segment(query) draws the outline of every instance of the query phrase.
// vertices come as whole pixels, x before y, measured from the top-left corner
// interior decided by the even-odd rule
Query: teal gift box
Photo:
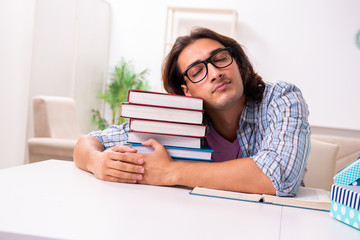
[[[359,156],[356,160],[341,170],[335,175],[333,179],[336,184],[345,185],[355,185],[360,186],[360,158]]]
[[[331,201],[331,204],[330,215],[334,218],[357,229],[360,230],[360,211],[351,208],[342,204],[338,203],[334,201]]]
[[[334,218],[359,230],[360,230],[360,186],[333,185],[332,184],[331,191],[331,202],[330,215]]]

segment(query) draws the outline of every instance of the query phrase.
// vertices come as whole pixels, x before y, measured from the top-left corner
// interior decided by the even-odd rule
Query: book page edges
[[[169,96],[182,97],[188,98],[192,98],[197,99],[202,101],[204,100],[198,97],[189,96],[174,94],[172,94],[164,92],[159,92],[146,90],[134,89],[129,89],[128,93],[133,92],[139,92],[144,93],[157,94]]]
[[[229,191],[212,189],[199,187],[195,187],[189,194],[197,195],[227,199],[246,201],[255,202],[259,202],[268,204],[272,204],[281,206],[285,206],[301,208],[315,210],[330,211],[330,207],[331,203],[330,201],[318,201],[300,200],[295,197],[279,197],[271,195],[262,194],[256,194],[242,193]]]
[[[273,204],[283,206],[295,207],[308,209],[315,210],[330,211],[331,202],[324,202],[314,201],[316,202],[309,201],[299,200],[295,198],[277,197],[276,197],[268,195],[263,197],[264,203]]]
[[[199,195],[205,196],[222,198],[226,199],[241,200],[245,201],[258,202],[262,200],[262,195],[258,194],[251,194],[235,192],[229,191],[212,189],[199,187],[195,187],[190,193],[190,194]]]
[[[300,187],[298,191],[298,195],[294,197],[280,197],[269,195],[263,194],[264,202],[268,202],[283,205],[304,208],[322,210],[330,211],[330,207],[331,203],[330,198],[330,193],[327,191],[321,189],[309,188]]]
[[[122,105],[131,105],[138,106],[149,107],[161,109],[167,109],[180,110],[192,112],[205,112],[205,110],[203,109],[196,109],[184,107],[175,107],[163,105],[146,104],[142,103],[128,102],[123,102]]]

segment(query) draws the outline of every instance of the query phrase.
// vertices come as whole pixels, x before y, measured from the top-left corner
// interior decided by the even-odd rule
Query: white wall
[[[102,89],[105,75],[107,71],[110,28],[110,6],[102,0],[37,0],[34,27],[34,42],[33,49],[30,94],[30,99],[36,95],[46,95],[70,97],[74,98],[77,105],[80,124],[82,133],[86,133],[95,127],[91,125],[91,108],[100,108],[100,103],[96,98],[97,91]],[[29,119],[29,136],[32,137],[32,115],[30,110]],[[29,107],[31,109],[31,103]]]
[[[22,164],[24,159],[27,116],[27,112],[30,75],[32,40],[34,12],[35,0],[14,0],[10,1],[0,1],[0,31],[1,35],[0,40],[0,109],[1,113],[0,124],[0,130],[1,134],[0,143],[0,168]]]
[[[161,90],[161,65],[163,57],[166,11],[168,6],[198,7],[234,9],[239,13],[238,32],[237,39],[245,48],[256,68],[266,81],[284,80],[295,83],[302,89],[311,111],[310,120],[311,124],[323,127],[353,129],[360,131],[360,109],[357,105],[360,101],[360,51],[355,44],[355,35],[360,29],[360,0],[305,0],[301,1],[289,0],[223,0],[220,7],[219,0],[161,0],[157,1],[139,0],[127,1],[111,0],[112,12],[112,29],[109,71],[123,57],[133,62],[139,71],[147,68],[151,71],[149,77],[153,90]],[[95,101],[95,93],[88,93],[102,86],[97,81],[101,74],[91,72],[101,66],[93,61],[84,61],[104,52],[98,49],[89,50],[93,44],[98,44],[87,27],[90,25],[102,32],[98,34],[99,40],[106,35],[107,29],[100,26],[106,17],[97,15],[95,10],[102,8],[94,4],[94,0],[1,0],[0,5],[0,88],[0,109],[2,114],[0,120],[0,151],[1,155],[0,168],[22,164],[24,161],[27,124],[31,96],[35,94],[51,94],[61,96],[73,96],[80,105],[80,110],[85,114]],[[209,17],[200,21],[198,17],[190,18],[183,21],[198,23],[209,23],[219,26],[224,23]],[[82,113],[81,124],[84,132],[89,130],[89,117]],[[84,42],[76,51],[82,58],[74,57],[70,52],[76,41]],[[69,23],[74,23],[80,29],[79,34],[74,36],[74,25]],[[49,13],[36,3],[50,6]],[[77,77],[82,80],[72,82],[68,79]],[[32,45],[35,49],[43,49],[32,54]],[[80,19],[76,18],[76,10],[78,15],[86,17]],[[53,60],[64,63],[61,65],[54,64]],[[71,74],[66,69],[76,69]],[[33,45],[33,33],[36,40]],[[67,49],[62,48],[66,42]],[[34,20],[38,23],[34,28]],[[104,62],[102,57],[99,62]],[[30,123],[28,130],[32,127]]]
[[[82,133],[86,133],[95,128],[91,123],[91,108],[100,108],[100,103],[96,98],[97,91],[102,89],[106,78],[108,59],[110,24],[110,5],[102,0],[39,0],[35,1],[3,0],[0,3],[0,30],[1,34],[0,43],[0,74],[1,84],[0,105],[2,114],[0,120],[0,130],[2,134],[0,141],[0,151],[1,155],[0,168],[15,166],[26,162],[27,152],[26,138],[33,137],[32,97],[36,95],[46,95],[72,97],[76,100]]]
[[[123,56],[134,61],[139,71],[149,67],[151,73],[150,78],[153,90],[161,90],[160,71],[163,53],[166,12],[167,6],[199,7],[233,9],[237,10],[239,15],[238,32],[237,40],[244,46],[254,65],[265,81],[273,82],[281,80],[291,82],[300,87],[308,103],[311,112],[309,121],[312,125],[325,127],[360,130],[360,109],[357,105],[360,101],[360,49],[356,48],[355,39],[356,34],[360,29],[360,1],[354,0],[306,0],[300,1],[290,0],[223,0],[220,5],[218,0],[167,0],[157,1],[137,0],[127,2],[112,0],[113,20],[110,66],[115,64]],[[193,21],[195,25],[199,22],[197,17],[188,20]],[[212,18],[206,20],[213,23]]]

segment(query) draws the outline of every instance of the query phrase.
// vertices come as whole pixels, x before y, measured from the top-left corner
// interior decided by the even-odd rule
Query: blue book
[[[191,160],[202,161],[212,161],[211,156],[213,152],[213,151],[210,147],[194,148],[175,147],[173,146],[164,146],[172,158],[179,159]],[[154,151],[155,150],[151,147],[142,145],[143,144],[136,143],[132,143],[131,146],[132,148],[137,149],[139,153],[150,153]]]

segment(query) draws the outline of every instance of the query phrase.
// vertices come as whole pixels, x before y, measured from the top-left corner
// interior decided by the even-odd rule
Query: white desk
[[[133,184],[125,184],[106,182],[96,179],[93,175],[76,168],[72,162],[53,160],[0,170],[0,239],[8,238],[15,239],[49,239],[53,238],[64,239],[231,239],[334,239],[360,239],[360,231],[352,228],[331,218],[327,212],[275,206],[264,204],[189,195],[189,189],[166,187],[161,187]]]

